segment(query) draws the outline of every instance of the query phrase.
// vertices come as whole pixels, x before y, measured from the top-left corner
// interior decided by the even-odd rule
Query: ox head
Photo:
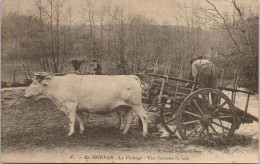
[[[44,91],[48,84],[50,79],[54,76],[50,74],[45,72],[31,72],[33,75],[34,76],[31,84],[26,90],[24,94],[24,97],[33,97],[35,101],[41,98],[45,98]]]

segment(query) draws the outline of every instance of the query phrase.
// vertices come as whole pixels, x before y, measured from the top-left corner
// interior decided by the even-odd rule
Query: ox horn
[[[31,75],[32,73],[35,77],[36,75],[34,71],[33,71],[31,71]]]

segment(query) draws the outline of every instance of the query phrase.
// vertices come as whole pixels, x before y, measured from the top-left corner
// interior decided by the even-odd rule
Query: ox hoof
[[[66,136],[66,137],[70,137],[73,136],[74,133],[68,133]]]
[[[83,134],[85,132],[82,130],[81,129],[80,134]]]
[[[144,133],[143,136],[144,137],[148,137],[150,135],[148,133]]]

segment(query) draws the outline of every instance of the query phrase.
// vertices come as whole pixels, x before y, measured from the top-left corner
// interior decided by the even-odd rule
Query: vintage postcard
[[[259,13],[257,0],[86,0],[2,0],[1,5],[1,162],[8,163],[167,163],[258,163],[258,100]]]

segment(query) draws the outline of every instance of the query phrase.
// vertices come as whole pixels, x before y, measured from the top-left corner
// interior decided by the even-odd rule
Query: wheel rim
[[[189,95],[183,102],[179,108],[178,113],[178,131],[182,139],[195,139],[200,137],[204,135],[220,135],[220,134],[224,135],[229,136],[233,135],[236,128],[236,117],[235,109],[233,104],[227,96],[218,90],[214,89],[201,89]]]
[[[177,130],[177,116],[175,111],[170,109],[171,110],[166,110],[166,108],[162,107],[165,105],[162,105],[161,110],[160,108],[160,113],[161,123],[164,128],[170,135],[174,135]]]

